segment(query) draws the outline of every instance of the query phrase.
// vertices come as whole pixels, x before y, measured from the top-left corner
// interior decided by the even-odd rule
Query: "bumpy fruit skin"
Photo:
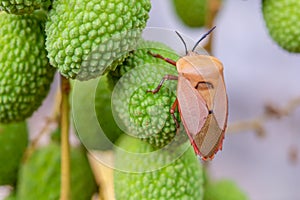
[[[42,8],[47,8],[50,6],[51,2],[50,0],[0,0],[0,10],[2,10],[12,14],[29,14],[33,12],[35,10]]]
[[[1,162],[0,169],[0,185],[14,185],[16,182],[18,169],[24,152],[27,146],[28,142],[28,135],[27,126],[25,122],[18,122],[20,123],[4,124],[0,124],[0,164]]]
[[[54,200],[59,199],[60,193],[60,146],[54,143],[36,150],[22,166],[19,175],[17,195],[17,199],[36,200],[36,199],[43,200]],[[93,194],[97,189],[95,181],[85,153],[82,148],[78,148],[72,147],[71,150],[71,199],[76,200],[83,200],[90,199]]]
[[[270,35],[276,43],[284,49],[290,52],[300,53],[300,11],[299,13],[300,7],[300,1],[294,0],[262,0],[262,10],[264,19]]]
[[[183,22],[185,24],[190,27],[202,27],[205,25],[206,21],[207,10],[208,0],[173,0],[174,7],[177,14]]]
[[[176,68],[168,64],[164,61],[160,59],[156,58],[149,54],[149,52],[151,52],[155,54],[159,54],[165,57],[175,60],[175,61],[179,59],[179,57],[177,53],[169,47],[166,45],[162,43],[154,41],[140,40],[135,50],[131,52],[127,58],[120,64],[116,67],[116,69],[109,72],[108,75],[109,79],[111,79],[115,81],[113,85],[112,86],[117,82],[119,78],[120,78],[133,68],[138,67],[144,64],[145,63],[149,63],[155,65],[163,64],[167,64],[168,67],[170,67],[170,73],[172,73],[176,72]]]
[[[41,104],[49,90],[55,71],[49,64],[47,57],[47,53],[45,49],[44,22],[46,16],[44,12],[40,11],[29,15],[18,15],[8,14],[4,12],[0,12],[0,42],[1,46],[0,51],[0,123],[7,123],[17,121],[21,121],[30,116]]]
[[[159,148],[163,147],[169,143],[175,137],[176,131],[176,126],[174,121],[170,113],[170,109],[172,105],[176,98],[176,94],[168,88],[162,87],[158,94],[154,94],[144,92],[150,89],[153,89],[157,86],[153,84],[139,87],[132,95],[130,99],[128,108],[130,116],[130,126],[138,127],[137,128],[138,137],[148,142],[152,145]],[[178,113],[176,113],[178,120]]]
[[[115,71],[110,72],[109,75],[112,87],[118,82],[120,77],[122,77],[116,88],[115,93],[122,92],[115,99],[114,109],[117,114],[129,133],[148,142],[155,147],[160,148],[170,143],[176,134],[176,125],[170,113],[170,109],[176,98],[176,81],[166,81],[158,93],[154,94],[145,91],[155,89],[164,75],[169,74],[177,75],[176,67],[175,67],[164,61],[154,57],[148,53],[149,51],[175,60],[179,58],[175,52],[165,45],[161,43],[149,41],[143,41],[137,48],[123,63],[124,64],[118,66]],[[177,111],[175,114],[178,121],[180,122],[179,114]]]
[[[128,52],[134,49],[148,18],[148,13],[151,7],[150,0],[125,0],[73,0],[69,1],[63,0],[58,0],[53,2],[53,8],[49,14],[49,20],[46,25],[46,32],[47,36],[46,47],[49,53],[50,63],[59,69],[60,73],[69,78],[76,78],[82,80],[87,80],[99,76],[105,71],[112,69],[128,55]]]
[[[204,200],[247,200],[248,198],[246,194],[232,181],[228,180],[222,180],[215,183],[208,183],[210,184],[206,185],[204,195]]]
[[[134,200],[145,199],[143,200],[161,199],[184,200],[197,199],[201,200],[203,196],[203,185],[202,168],[191,146],[180,158],[166,166],[155,171],[139,173],[133,173],[115,170],[114,173],[114,184],[116,200],[130,199]],[[153,151],[153,148],[148,144],[138,139],[127,136],[124,136],[120,138],[119,146],[125,150],[131,152],[148,153]],[[152,157],[152,160],[144,160],[144,163],[131,159],[125,155],[120,151],[116,151],[116,163],[118,164],[127,165],[133,169],[142,168],[151,165],[155,166],[158,163],[162,161],[163,157]]]

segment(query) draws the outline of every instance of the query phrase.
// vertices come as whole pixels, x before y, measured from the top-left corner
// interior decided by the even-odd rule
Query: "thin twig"
[[[31,142],[27,149],[26,150],[25,154],[24,152],[23,162],[27,162],[25,161],[29,158],[36,148],[38,144],[38,143],[43,136],[47,133],[48,133],[51,125],[56,122],[56,119],[54,118],[47,118],[46,121],[45,125],[43,127],[37,135]]]
[[[221,1],[219,0],[210,0],[208,1],[207,2],[207,6],[208,10],[206,18],[206,25],[205,23],[206,28],[210,29],[214,26],[215,26],[214,22],[219,10],[220,10],[221,6]],[[210,54],[212,53],[212,47],[213,37],[214,33],[212,32],[210,35],[206,44],[204,47],[206,51]]]
[[[293,145],[289,147],[288,156],[289,162],[294,165],[296,165],[298,163],[299,159],[299,151],[298,146]]]
[[[60,200],[69,200],[70,198],[70,151],[69,132],[69,112],[70,108],[69,101],[70,85],[69,80],[61,76],[61,129],[61,187]]]
[[[55,97],[55,102],[53,107],[53,112],[50,116],[45,118],[45,124],[35,137],[32,140],[25,153],[24,152],[23,162],[27,162],[26,161],[34,151],[37,147],[39,142],[43,136],[49,132],[51,125],[56,124],[58,123],[59,119],[59,113],[61,98],[60,91],[57,91],[57,93]]]
[[[297,97],[297,98],[290,100],[285,106],[281,107],[275,106],[271,104],[266,104],[264,113],[263,114],[252,119],[247,120],[243,121],[238,121],[233,123],[229,125],[228,130],[228,132],[233,133],[234,133],[251,130],[256,132],[259,136],[264,136],[265,134],[264,127],[263,127],[266,122],[272,119],[276,118],[280,118],[284,116],[288,116],[292,114],[296,109],[298,107],[300,107],[300,97]]]

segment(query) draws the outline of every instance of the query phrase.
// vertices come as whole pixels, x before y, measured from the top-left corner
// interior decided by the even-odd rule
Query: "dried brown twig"
[[[42,137],[50,131],[52,125],[57,124],[58,124],[59,120],[60,106],[61,99],[61,95],[60,91],[57,91],[57,93],[55,97],[55,102],[53,108],[53,112],[50,116],[45,118],[45,123],[41,130],[38,133],[31,141],[24,155],[23,160],[24,161],[26,161],[37,147]]]
[[[207,4],[209,11],[207,12],[206,21],[206,25],[205,23],[206,28],[210,29],[215,25],[214,22],[219,10],[220,10],[222,4],[220,0],[211,0],[209,1],[208,2],[208,6]],[[212,53],[212,48],[213,34],[214,34],[213,31],[208,39],[208,41],[204,47],[208,53]]]
[[[285,106],[281,107],[275,106],[271,104],[266,104],[264,109],[264,113],[260,116],[255,117],[255,118],[243,121],[233,122],[235,123],[230,124],[228,128],[228,132],[233,133],[252,130],[257,133],[258,136],[263,136],[265,135],[264,124],[268,121],[275,118],[279,119],[285,116],[289,116],[290,115],[295,111],[297,107],[300,107],[300,97],[297,97],[297,98],[290,100]]]

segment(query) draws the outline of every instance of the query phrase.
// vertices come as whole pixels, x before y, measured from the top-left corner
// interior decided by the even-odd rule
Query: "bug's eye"
[[[214,89],[214,87],[212,83],[203,81],[199,81],[201,82],[198,82],[195,88],[198,90],[205,90]]]

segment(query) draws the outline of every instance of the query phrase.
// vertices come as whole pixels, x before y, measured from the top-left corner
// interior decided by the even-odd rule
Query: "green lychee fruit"
[[[22,157],[28,143],[28,132],[26,122],[21,122],[17,123],[5,124],[0,124],[0,164],[1,162],[0,169],[0,185],[15,185],[17,178],[17,174]]]
[[[113,95],[113,110],[117,119],[120,123],[119,124],[125,132],[132,134],[134,136],[145,140],[154,146],[160,148],[170,143],[176,134],[176,125],[170,113],[171,107],[176,98],[176,91],[177,81],[166,81],[158,93],[153,94],[147,90],[154,90],[161,80],[166,74],[176,75],[177,71],[175,67],[160,59],[156,58],[149,54],[149,51],[177,61],[178,56],[175,52],[165,45],[161,43],[148,41],[143,41],[137,48],[123,63],[124,64],[118,66],[115,71],[109,73],[110,80],[112,80],[112,86],[115,84]],[[177,111],[175,114],[177,121],[180,121],[179,114]]]
[[[87,81],[79,81],[77,80],[73,81],[72,104],[72,113],[77,134],[82,142],[88,149],[99,150],[104,150],[111,149],[112,145],[117,138],[121,135],[122,131],[118,126],[115,121],[112,113],[111,104],[111,98],[112,92],[108,86],[107,76],[102,76],[99,80],[95,79]]]
[[[156,58],[149,54],[149,52],[153,53],[154,54],[159,54],[167,58],[169,58],[175,61],[179,59],[179,55],[172,49],[166,45],[160,42],[143,40],[140,40],[135,50],[131,52],[127,58],[120,64],[116,67],[116,69],[109,72],[108,75],[109,80],[113,80],[113,85],[111,85],[113,89],[114,84],[118,81],[119,77],[120,78],[133,68],[138,67],[144,64],[145,63],[149,63],[154,65],[161,64],[167,64],[166,62],[160,59]],[[173,73],[176,72],[176,68],[171,66],[171,72],[169,73]],[[170,66],[169,64],[166,66]]]
[[[247,200],[248,198],[247,196],[233,181],[229,180],[222,180],[214,183],[210,183],[206,185],[204,195],[204,200]]]
[[[55,71],[49,64],[47,57],[47,53],[45,49],[44,23],[46,15],[42,10],[29,15],[20,15],[8,14],[4,12],[0,12],[0,42],[1,46],[0,51],[0,123],[5,123],[21,121],[30,116],[39,107],[46,96],[49,90]]]
[[[300,14],[299,9],[300,11],[300,1],[294,0],[262,0],[262,10],[264,19],[270,35],[277,44],[284,49],[290,52],[300,53]]]
[[[61,0],[57,0],[53,2],[52,9],[49,14],[49,20],[46,25],[46,32],[47,36],[46,47],[49,53],[50,62],[53,66],[58,68],[61,74],[68,78],[76,78],[82,80],[87,80],[103,74],[104,72],[114,68],[116,64],[123,60],[128,54],[128,52],[134,49],[148,18],[148,13],[151,6],[150,0],[104,0],[100,1],[96,0],[73,0],[69,1]]]
[[[48,8],[51,4],[51,0],[0,0],[0,10],[2,10],[12,14],[29,14],[36,10],[43,8]]]
[[[206,22],[206,18],[208,10],[208,0],[173,0],[174,7],[177,14],[184,24],[190,27],[201,27],[205,26]]]
[[[149,159],[142,159],[146,156],[154,152],[152,146],[147,143],[129,136],[122,136],[118,144],[125,151],[117,150],[115,160],[116,164],[116,168],[114,172],[114,187],[116,200],[130,199],[134,200],[145,199],[143,200],[162,199],[182,200],[197,199],[202,199],[204,191],[203,190],[203,185],[202,168],[191,146],[178,158],[174,161],[169,162],[167,166],[151,171],[146,171],[142,172],[143,167],[148,168],[152,166],[156,166],[165,161],[169,158],[169,154],[158,154],[158,156],[150,156]],[[135,159],[127,152],[131,152],[135,154],[140,153],[140,158]],[[127,166],[127,171],[119,171],[117,166]],[[140,173],[134,172],[139,168]],[[131,168],[134,171],[130,171]]]
[[[60,196],[60,183],[61,185],[60,176],[60,151],[61,149],[59,145],[55,143],[36,150],[23,165],[20,170],[17,188],[17,199],[36,200],[36,199],[43,200],[57,200]],[[85,152],[82,148],[72,147],[71,150],[71,199],[76,200],[83,200],[90,199],[93,194],[97,189],[90,166],[87,159]]]

